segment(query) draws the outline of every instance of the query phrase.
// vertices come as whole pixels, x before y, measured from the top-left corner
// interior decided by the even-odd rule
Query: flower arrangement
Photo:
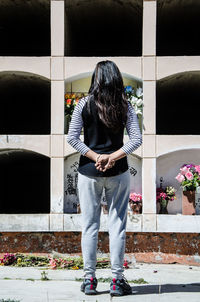
[[[163,200],[172,201],[177,198],[176,197],[175,194],[176,190],[175,188],[171,186],[167,186],[165,189],[159,188],[157,188],[157,194],[156,198],[158,202],[161,202]]]
[[[15,255],[10,253],[5,253],[3,257],[4,258],[0,258],[0,265],[9,265],[13,264],[16,260],[17,259]]]
[[[1,259],[0,257],[0,266],[5,266],[7,265],[21,267],[38,267],[43,266],[47,267],[51,269],[70,269],[75,270],[82,269],[83,267],[83,258],[81,257],[69,257],[63,258],[65,257],[45,256],[28,255],[21,253],[12,254],[10,253],[5,253]],[[110,267],[110,260],[107,258],[97,258],[97,262],[96,267],[99,268],[106,268]]]
[[[72,114],[76,105],[77,105],[80,98],[85,96],[85,94],[83,93],[66,93],[65,96],[65,115],[70,115],[70,118]]]
[[[200,184],[200,165],[188,164],[184,164],[180,169],[180,173],[175,177],[183,188],[183,191],[195,191],[196,189]]]
[[[141,214],[142,212],[142,195],[138,193],[134,192],[131,192],[129,196],[129,204],[131,209],[134,214]]]
[[[76,96],[76,94],[70,94],[66,93],[65,96],[65,115],[69,114],[71,116],[75,107],[77,104],[79,100]]]
[[[142,88],[140,87],[135,90],[132,86],[125,86],[125,93],[128,98],[138,117],[141,116],[142,116],[143,106],[143,95]]]
[[[167,207],[169,201],[172,201],[176,199],[176,198],[175,194],[176,190],[175,188],[171,186],[167,186],[164,190],[164,188],[157,188],[156,193],[156,200],[159,204],[160,202],[160,214],[168,214]]]

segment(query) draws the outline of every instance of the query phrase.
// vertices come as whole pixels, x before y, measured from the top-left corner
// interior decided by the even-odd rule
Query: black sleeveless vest
[[[84,132],[84,143],[92,150],[99,154],[109,154],[120,149],[123,145],[124,126],[122,126],[118,132],[114,133],[107,127],[102,123],[98,116],[97,108],[93,97],[89,97],[83,108],[82,113]],[[97,170],[95,166],[95,162],[91,160],[85,156],[81,155],[80,157],[78,170],[81,174],[89,176],[94,176],[105,177],[114,176],[122,173],[128,170],[128,166],[127,157],[124,157],[116,161],[113,167],[104,172]]]

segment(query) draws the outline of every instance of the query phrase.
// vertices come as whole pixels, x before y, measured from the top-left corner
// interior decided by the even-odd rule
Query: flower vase
[[[195,215],[195,191],[182,191],[182,214],[185,215]]]
[[[130,199],[129,201],[129,205],[132,213],[135,214],[141,214],[142,212],[142,201],[135,202]]]
[[[161,197],[160,205],[160,209],[159,214],[168,214],[167,206],[168,204],[168,200],[162,199]]]
[[[195,211],[196,215],[200,215],[200,187],[199,185],[196,189],[195,200]]]
[[[71,118],[70,114],[66,114],[64,118],[64,133],[67,134],[68,132],[71,119]]]

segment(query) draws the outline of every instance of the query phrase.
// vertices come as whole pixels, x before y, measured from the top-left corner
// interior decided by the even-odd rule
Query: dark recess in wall
[[[157,4],[156,39],[156,55],[159,56],[184,56],[182,55],[199,56],[200,54],[200,38],[199,40],[200,32],[200,1],[192,0],[183,0],[179,1],[175,0],[157,0]]]
[[[25,0],[1,0],[0,3],[0,56],[51,56],[51,47],[50,43],[51,37],[50,28],[51,30],[50,21],[50,0],[33,0],[29,1]]]
[[[0,175],[1,191],[0,214],[17,214],[46,213],[50,213],[50,158],[37,153],[20,149],[15,150],[11,149],[1,149],[0,154]]]
[[[81,0],[65,0],[65,56],[142,56],[142,24],[143,4],[143,0],[91,0],[87,1]]]

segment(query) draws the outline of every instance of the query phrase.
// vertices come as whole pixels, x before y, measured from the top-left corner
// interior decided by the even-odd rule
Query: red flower
[[[66,101],[67,105],[71,105],[72,100],[71,99],[67,99]]]
[[[124,265],[123,263],[124,268],[128,269],[129,268],[128,263],[128,262],[125,258],[124,263]]]

